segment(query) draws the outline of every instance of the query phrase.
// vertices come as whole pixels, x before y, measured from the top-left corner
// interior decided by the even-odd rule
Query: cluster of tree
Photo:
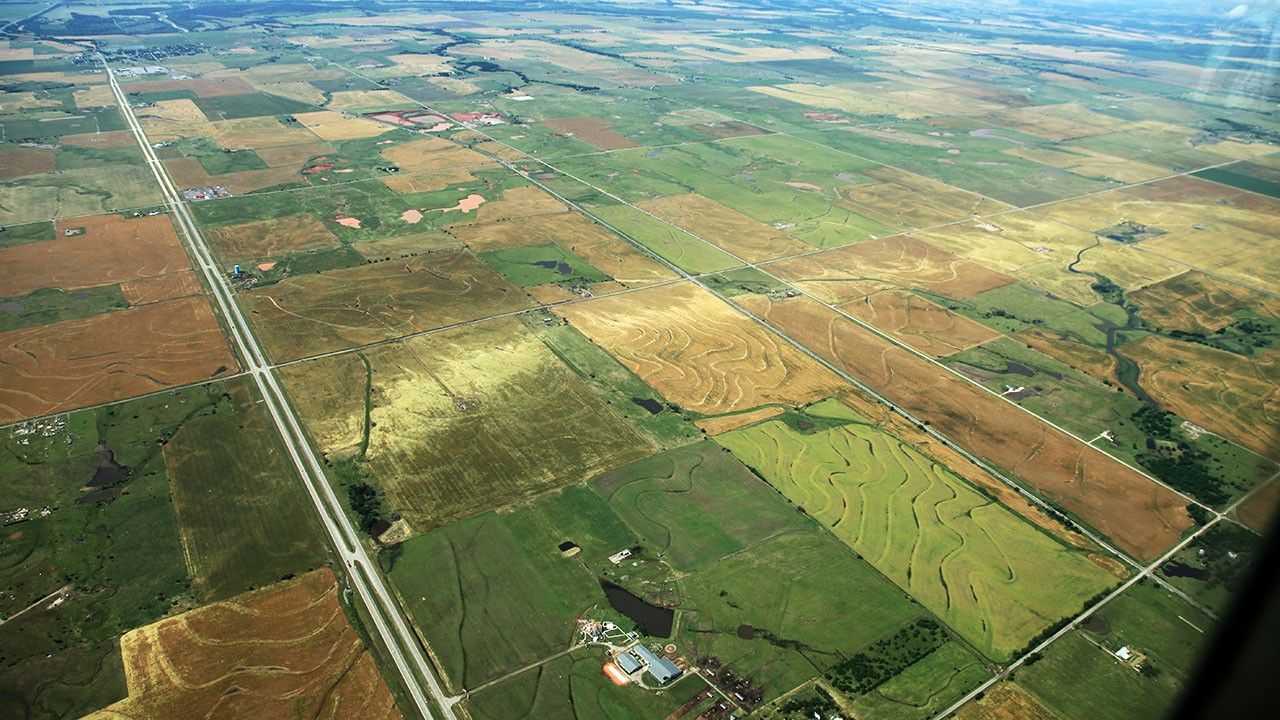
[[[802,718],[806,719],[818,717],[826,718],[836,716],[839,709],[831,695],[820,685],[816,685],[812,688],[815,692],[811,695],[802,694],[786,701],[780,709],[783,718]]]
[[[348,485],[348,497],[351,508],[360,519],[362,529],[367,532],[377,523],[382,520],[381,513],[381,503],[376,489],[364,482]]]
[[[860,695],[871,691],[936,650],[947,641],[948,635],[941,625],[931,617],[920,618],[891,635],[880,639],[864,650],[838,664],[830,670],[827,677],[835,688],[850,695]]]
[[[1210,577],[1206,582],[1211,587],[1220,585],[1233,594],[1241,593],[1248,578],[1248,571],[1261,543],[1261,538],[1241,526],[1228,522],[1219,522],[1202,535],[1195,547],[1204,553],[1199,555],[1199,559],[1210,573]]]
[[[1137,456],[1138,462],[1156,477],[1169,485],[1210,505],[1220,506],[1230,500],[1230,494],[1223,489],[1221,480],[1211,469],[1208,463],[1212,459],[1207,452],[1186,446],[1175,451],[1162,451],[1143,453]]]

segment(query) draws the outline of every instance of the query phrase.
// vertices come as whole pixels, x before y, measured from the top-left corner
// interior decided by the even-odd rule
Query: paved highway
[[[372,629],[380,638],[403,681],[403,686],[422,718],[435,718],[423,686],[431,693],[444,720],[458,720],[452,708],[459,698],[445,694],[414,634],[330,486],[292,408],[277,381],[276,375],[237,305],[224,273],[220,270],[184,202],[152,148],[110,66],[99,56],[118,104],[133,133],[163,193],[173,221],[212,292],[217,309],[223,317],[246,370],[255,381],[291,459],[304,482],[308,494],[358,596],[373,623]]]

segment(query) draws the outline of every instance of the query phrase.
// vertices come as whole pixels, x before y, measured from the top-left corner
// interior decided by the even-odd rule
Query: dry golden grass
[[[684,408],[707,414],[736,412],[771,403],[802,405],[830,396],[843,386],[837,376],[708,292],[689,282],[559,307],[556,311],[670,400]]]
[[[367,259],[378,260],[415,255],[430,251],[460,247],[459,241],[446,233],[432,231],[420,234],[390,237],[386,239],[356,243],[350,247]]]
[[[374,137],[390,131],[394,127],[368,119],[351,117],[328,110],[294,115],[295,119],[315,135],[326,141],[333,141]]]
[[[205,297],[186,297],[99,315],[0,333],[0,420],[8,422],[136,396],[170,387],[207,379],[237,367]]]
[[[862,92],[846,86],[830,86],[800,83],[788,83],[774,86],[748,86],[748,90],[806,106],[823,109],[833,109],[857,115],[880,116],[890,116],[902,119],[919,119],[930,114],[925,110],[886,98],[877,93]]]
[[[323,105],[326,99],[324,93],[308,82],[300,81],[287,81],[274,83],[262,83],[257,85],[258,89],[264,92],[295,100],[312,105],[319,106]]]
[[[488,158],[472,150],[440,137],[427,136],[420,139],[388,147],[381,152],[382,156],[405,172],[414,172],[455,168],[471,168],[492,164]]]
[[[841,303],[856,299],[885,285],[925,289],[951,297],[962,298],[1012,283],[1014,279],[966,259],[951,254],[911,236],[895,236],[878,240],[873,240],[808,256],[768,264],[768,271],[829,302]]]
[[[760,295],[741,296],[742,304],[890,400],[925,421],[963,447],[1017,477],[1113,539],[1121,548],[1141,559],[1153,559],[1176,542],[1192,523],[1185,510],[1185,499],[1035,417],[1021,411],[996,396],[895,345],[806,297],[776,300]]]
[[[226,259],[250,259],[276,257],[294,251],[339,245],[339,239],[315,216],[306,214],[207,229],[204,234],[219,257]]]
[[[460,250],[439,250],[412,257],[293,277],[247,294],[255,323],[272,359],[283,361],[360,345],[532,306],[526,295],[479,260]]]
[[[637,207],[687,231],[712,244],[751,262],[755,262],[808,251],[812,247],[778,230],[701,195],[686,194],[636,202]]]
[[[509,41],[487,39],[453,48],[453,53],[489,57],[500,60],[530,60],[552,64],[576,74],[586,74],[624,85],[648,86],[676,82],[672,77],[642,70],[627,63],[562,45],[539,40],[527,40],[521,39]]]
[[[1259,352],[1248,358],[1207,346],[1153,335],[1137,343],[1122,346],[1119,352],[1137,363],[1141,371],[1139,382],[1161,405],[1198,425],[1233,440],[1265,457],[1280,460],[1280,444],[1277,430],[1280,426],[1280,351],[1272,349]]]
[[[937,357],[943,357],[997,338],[1000,334],[987,327],[937,305],[911,292],[896,290],[886,290],[869,295],[841,306],[842,310],[924,353]]]
[[[1019,108],[995,113],[991,117],[995,123],[1021,132],[1055,141],[1061,141],[1113,132],[1127,125],[1125,121],[1090,111],[1077,102]]]
[[[120,283],[121,291],[126,301],[132,306],[136,306],[171,299],[201,294],[203,290],[198,278],[193,270],[183,270],[162,275]]]
[[[99,148],[133,147],[137,144],[134,136],[129,130],[114,131],[61,136],[60,141],[64,144],[74,145],[80,147]]]
[[[408,106],[417,106],[412,100],[397,92],[385,89],[363,90],[341,91],[331,93],[331,99],[324,106],[330,110],[341,111],[369,111],[391,107]]]
[[[257,190],[300,181],[301,177],[296,169],[288,167],[272,167],[264,169],[241,171],[217,175],[210,175],[196,157],[182,157],[165,161],[164,165],[174,183],[180,188],[207,187],[213,185],[224,185],[232,194],[242,195]]]
[[[255,85],[269,83],[297,81],[336,80],[350,79],[350,75],[340,68],[329,65],[318,67],[305,63],[269,63],[251,67],[247,69],[229,68],[210,73],[211,75],[221,77],[236,77]]]
[[[567,207],[553,196],[533,185],[528,185],[504,190],[501,196],[481,206],[477,211],[475,223],[492,223],[519,218],[562,213],[567,211]]]
[[[302,145],[311,146],[318,142],[318,137],[305,128],[290,124],[286,124],[274,117],[267,116],[227,120],[211,123],[208,134],[222,149],[235,150],[247,149],[256,150],[273,147]]]
[[[431,172],[389,176],[383,179],[384,186],[399,194],[405,194],[434,191],[444,189],[451,185],[459,184],[471,181],[475,178],[468,168],[459,167]]]
[[[875,167],[862,172],[877,181],[872,183],[847,186],[839,189],[841,204],[861,214],[882,219],[892,225],[902,227],[926,227],[964,218],[968,216],[996,212],[1010,208],[1006,204],[893,168]]]
[[[38,110],[42,108],[54,108],[61,107],[61,101],[55,98],[38,98],[31,92],[2,92],[0,96],[0,113],[13,114],[28,110]]]
[[[785,408],[778,406],[769,406],[754,410],[735,414],[703,419],[694,423],[709,435],[714,436],[772,418],[783,413]]]
[[[230,76],[226,77],[205,77],[180,80],[142,80],[123,83],[122,88],[126,93],[138,93],[161,92],[190,90],[198,97],[213,97],[248,94],[255,92],[255,88],[241,77]]]
[[[176,720],[183,718],[368,718],[372,720],[394,720],[402,717],[373,659],[357,632],[351,627],[340,604],[336,580],[331,570],[321,569],[270,587],[205,606],[129,632],[121,640],[128,697],[92,716],[94,720]]]
[[[990,690],[980,699],[967,703],[955,715],[956,720],[1059,720],[1058,716],[1044,705],[1032,695],[1011,682],[1002,682]]]
[[[1116,363],[1114,358],[1101,348],[1082,343],[1070,337],[1058,335],[1054,332],[1032,327],[1009,336],[1014,340],[1030,347],[1069,366],[1097,379],[1111,382],[1117,387],[1122,387],[1115,379]]]
[[[1073,172],[1085,176],[1113,179],[1125,183],[1141,182],[1168,175],[1170,170],[1158,166],[1118,157],[1083,148],[1071,148],[1055,149],[1026,146],[1019,146],[1003,151],[1008,154],[1035,162]]]
[[[329,143],[317,141],[314,142],[299,144],[260,148],[254,151],[269,167],[297,167],[313,158],[325,155],[333,151],[333,147]]]
[[[1141,314],[1144,319],[1162,328],[1209,335],[1234,322],[1236,313],[1245,310],[1274,318],[1280,317],[1280,301],[1275,297],[1198,272],[1191,271],[1150,286],[1132,294],[1130,298],[1141,308]]]
[[[19,297],[38,289],[52,287],[68,290],[121,282],[190,269],[190,263],[166,214],[133,219],[113,214],[58,220],[56,239],[0,248],[0,297]],[[84,234],[67,237],[63,231],[73,228],[85,228]]]
[[[116,104],[114,93],[109,85],[105,84],[83,88],[79,88],[73,91],[73,96],[76,107],[81,109],[112,106]]]

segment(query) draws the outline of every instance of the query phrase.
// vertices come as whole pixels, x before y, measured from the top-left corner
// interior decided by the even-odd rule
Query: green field
[[[264,406],[257,403],[247,381],[233,381],[227,385],[231,407],[214,415],[190,420],[164,447],[174,505],[194,586],[201,599],[217,600],[269,584],[289,575],[316,568],[326,561],[321,531],[297,478],[269,424]]]
[[[464,707],[476,718],[522,718],[526,720],[626,720],[667,717],[687,703],[695,701],[708,687],[696,676],[686,676],[658,693],[635,687],[616,687],[603,675],[601,667],[608,660],[601,650],[593,647],[579,650],[480,691],[466,700]]]
[[[1225,167],[1211,168],[1192,173],[1197,177],[1276,198],[1280,198],[1280,182],[1276,182],[1274,178],[1275,172],[1249,163],[1241,163]],[[1266,175],[1274,176],[1269,179]]]
[[[720,435],[720,442],[892,580],[948,622],[963,637],[993,660],[1007,660],[1047,626],[1079,610],[1082,604],[1115,580],[1081,553],[1071,549],[982,494],[943,467],[894,436],[855,422],[828,429],[799,430],[776,420]]]
[[[860,717],[881,718],[888,720],[925,720],[949,706],[978,684],[990,677],[991,673],[961,644],[951,640],[876,688],[851,700],[850,704]]]
[[[739,264],[730,255],[682,230],[627,205],[617,204],[590,207],[591,213],[658,255],[688,273],[697,274],[727,269]]]
[[[162,444],[186,423],[231,409],[219,385],[176,391],[11,428],[4,433],[0,472],[7,479],[0,491],[0,508],[30,508],[31,518],[0,530],[0,605],[7,622],[0,626],[0,654],[7,672],[0,674],[0,714],[9,717],[51,718],[81,715],[124,696],[124,681],[114,638],[127,630],[153,621],[176,608],[189,607],[194,600],[170,495]],[[123,479],[114,477],[89,486],[104,455],[94,451],[99,442],[128,473]],[[62,588],[69,591],[61,605],[48,607]],[[45,599],[16,618],[14,614]]]
[[[534,245],[478,253],[479,258],[521,288],[547,284],[587,284],[607,281],[611,279],[608,275],[593,267],[584,259],[556,243]]]
[[[305,103],[271,94],[261,93],[240,95],[226,95],[210,97],[196,98],[194,102],[211,121],[235,119],[271,115],[284,115],[307,112],[316,108]]]
[[[19,224],[55,218],[103,213],[116,209],[125,209],[158,204],[161,198],[151,173],[143,166],[124,165],[107,168],[84,168],[32,176],[0,183],[0,225]]]
[[[1102,303],[1083,309],[1023,284],[1019,283],[987,291],[963,300],[956,300],[928,293],[920,293],[943,306],[1004,333],[1012,333],[1032,327],[1037,327],[1052,331],[1095,347],[1103,347],[1106,343],[1106,331],[1098,326],[1110,322],[1122,327],[1127,319],[1123,310],[1114,305]]]
[[[0,247],[4,247],[55,239],[55,228],[53,223],[48,221],[40,221],[31,223],[5,226],[0,232]]]
[[[1246,589],[1254,561],[1263,548],[1263,541],[1258,535],[1232,522],[1220,522],[1208,530],[1189,546],[1183,549],[1161,568],[1161,577],[1216,613],[1225,614],[1230,610],[1236,598]],[[1177,574],[1175,564],[1182,564],[1193,571],[1204,571],[1208,576],[1203,578]]]
[[[67,292],[56,288],[40,289],[20,298],[0,298],[0,332],[40,325],[94,315],[128,307],[118,285],[104,285]]]

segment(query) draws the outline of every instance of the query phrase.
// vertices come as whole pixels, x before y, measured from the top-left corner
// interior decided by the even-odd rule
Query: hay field
[[[194,589],[203,600],[218,600],[255,587],[264,587],[286,575],[312,569],[325,563],[326,550],[319,525],[309,508],[300,483],[273,431],[264,406],[259,403],[247,380],[239,379],[225,385],[230,407],[225,411],[189,420],[162,448],[185,558]]]
[[[780,406],[767,406],[759,409],[740,413],[719,416],[698,420],[695,424],[710,436],[714,436],[768,419],[784,413],[784,408]]]
[[[336,111],[351,111],[374,110],[398,107],[417,107],[412,100],[397,92],[385,89],[363,90],[340,91],[331,93],[329,102],[324,104],[326,108]]]
[[[67,219],[57,222],[55,239],[0,248],[0,297],[19,297],[42,288],[54,287],[69,290],[159,276],[190,269],[190,263],[166,214],[126,220],[121,215],[101,215]],[[67,237],[64,231],[84,227],[84,234]]]
[[[1119,352],[1137,363],[1140,371],[1139,380],[1143,388],[1169,410],[1199,425],[1233,440],[1265,457],[1280,459],[1276,428],[1280,428],[1280,351],[1272,349],[1247,357],[1199,344],[1174,340],[1163,336],[1151,336],[1139,342],[1123,346]]]
[[[1038,490],[1111,538],[1123,549],[1139,558],[1152,559],[1174,544],[1191,522],[1185,511],[1186,500],[1099,452],[1088,447],[995,396],[895,346],[806,297],[777,301],[759,295],[742,297],[743,304],[903,408],[924,419],[955,442]]]
[[[842,305],[841,309],[920,351],[936,357],[943,357],[999,337],[998,333],[974,321],[954,313],[913,293],[897,290],[884,290]]]
[[[362,118],[350,117],[334,111],[318,111],[314,112],[298,114],[294,116],[297,121],[316,136],[325,141],[335,141],[376,137],[392,130],[393,126]]]
[[[506,220],[567,212],[566,206],[553,196],[535,186],[529,185],[523,185],[503,190],[500,196],[480,206],[476,212],[475,223],[495,223]]]
[[[1117,579],[1080,552],[1063,545],[977,491],[902,440],[866,425],[849,424],[806,435],[777,420],[721,435],[716,439],[903,589],[942,618],[963,637],[994,661],[1007,660],[1045,627],[1078,611],[1082,603]]]
[[[1168,175],[1169,171],[1165,168],[1080,147],[1061,146],[1057,149],[1040,147],[1018,146],[1003,151],[1012,156],[1062,169],[1082,176],[1113,179],[1125,183],[1143,182]]]
[[[668,224],[626,205],[611,205],[591,209],[591,213],[658,255],[685,271],[694,274],[723,270],[736,266],[738,262],[721,250],[704,242],[681,229]]]
[[[386,720],[401,718],[394,699],[359,634],[349,624],[338,599],[338,587],[332,571],[322,569],[276,585],[178,615],[127,633],[121,641],[129,697],[89,717],[95,720],[172,720],[194,717],[357,717]]]
[[[882,220],[895,227],[923,228],[972,216],[1007,210],[1012,206],[917,175],[892,168],[877,166],[861,171],[875,181],[870,183],[850,185],[839,189],[840,204],[850,208],[859,213]]]
[[[382,151],[381,155],[389,162],[399,167],[404,172],[414,172],[455,168],[468,168],[488,165],[493,162],[483,155],[443,138],[427,136],[421,139],[390,146]]]
[[[116,164],[107,168],[97,167],[76,168],[0,181],[0,227],[64,217],[81,216],[160,204],[161,198],[153,178],[143,165]]]
[[[0,334],[0,418],[7,422],[129,397],[175,385],[207,379],[238,367],[204,296],[154,303],[111,313],[8,332]]]
[[[635,206],[683,229],[707,242],[748,261],[755,262],[810,251],[812,247],[772,227],[698,194],[687,194],[640,201]]]
[[[1017,685],[1009,682],[1002,682],[996,685],[981,698],[966,704],[955,715],[956,720],[1059,720],[1058,716],[1033,696]]]
[[[292,252],[340,245],[340,241],[326,225],[312,214],[301,214],[240,224],[207,228],[203,231],[211,246],[219,257],[225,260],[243,260],[276,257]]]
[[[1014,282],[1013,278],[942,250],[914,237],[896,236],[879,240],[868,241],[807,256],[768,264],[768,271],[829,302],[841,303],[860,298],[886,284],[908,288],[921,288],[951,297],[964,298]]]
[[[232,172],[211,176],[196,157],[184,157],[165,161],[164,165],[174,183],[180,188],[192,188],[222,185],[235,195],[242,195],[265,188],[301,181],[301,177],[295,168],[287,167],[278,167]]]
[[[748,86],[748,90],[809,107],[838,110],[856,115],[873,116],[890,116],[906,120],[922,118],[932,114],[927,111],[871,93],[862,92],[846,86],[829,86],[800,83],[787,83],[775,86]]]
[[[450,186],[475,181],[475,177],[466,167],[457,167],[439,171],[390,176],[383,179],[383,184],[397,194],[406,194],[428,192],[443,190]]]
[[[990,117],[998,125],[1057,142],[1112,132],[1125,127],[1128,123],[1122,120],[1091,111],[1078,103],[1064,103],[1025,107],[994,113]]]
[[[842,388],[841,380],[813,360],[706,291],[688,282],[560,307],[556,311],[595,342],[607,350],[670,401],[686,409],[710,415],[750,409],[768,403],[804,405],[830,395]]]
[[[424,531],[571,483],[649,454],[652,446],[610,410],[524,326],[514,319],[499,319],[366,350],[373,373],[368,461],[386,492],[391,507],[402,514],[413,528]],[[351,419],[342,415],[361,405],[325,394],[320,386],[300,379],[335,370],[350,359],[342,357],[321,359],[287,369],[284,378],[308,426],[314,427],[325,453],[344,450],[322,442],[333,430],[351,426]],[[359,384],[343,391],[359,398]]]
[[[535,305],[521,291],[470,254],[459,250],[438,250],[413,257],[291,277],[248,293],[245,297],[256,326],[272,359],[283,361],[355,346]]]
[[[1237,313],[1248,311],[1273,318],[1280,317],[1280,302],[1275,297],[1198,272],[1191,271],[1137,291],[1129,297],[1140,307],[1143,318],[1159,327],[1207,335],[1215,332],[1235,322]]]

